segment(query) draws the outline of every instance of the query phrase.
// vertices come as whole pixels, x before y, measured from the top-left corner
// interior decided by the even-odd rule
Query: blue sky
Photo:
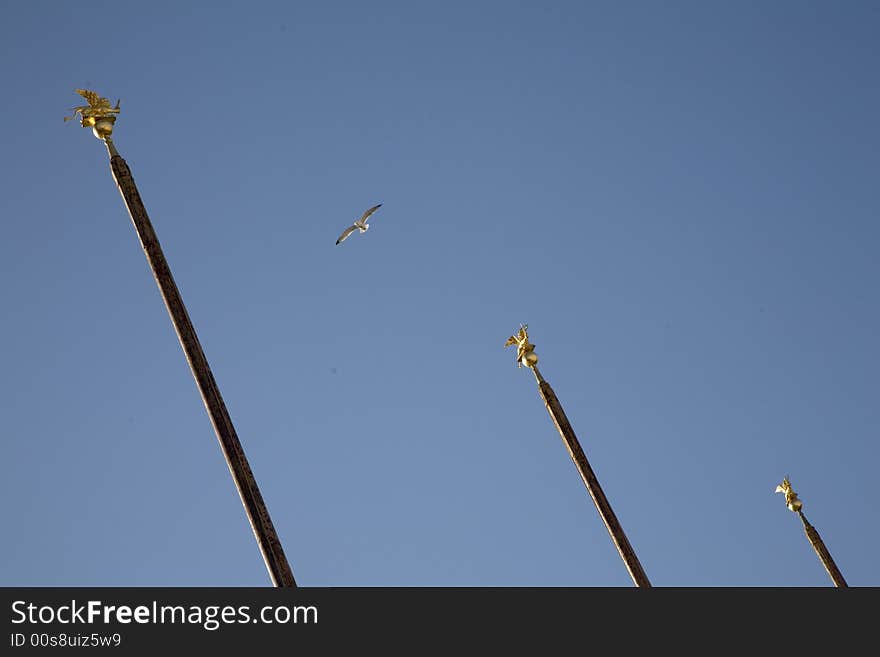
[[[85,86],[122,103],[114,141],[130,165],[299,584],[306,586],[629,586],[633,585],[539,398],[533,379],[501,345],[522,321],[528,323],[543,375],[551,382],[647,574],[655,586],[829,586],[830,581],[775,486],[787,474],[849,584],[880,586],[877,482],[880,349],[878,229],[880,7],[871,2],[635,2],[123,3],[1,3],[0,70],[7,96],[0,197],[3,206],[0,412],[3,418],[1,583],[8,586],[264,586],[268,576],[185,359],[108,167],[106,151],[90,132],[63,120]],[[380,201],[369,232],[333,245],[342,228]]]

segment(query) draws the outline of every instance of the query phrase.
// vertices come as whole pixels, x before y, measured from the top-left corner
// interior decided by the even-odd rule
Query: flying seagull
[[[378,208],[382,206],[382,202],[367,210],[363,215],[342,233],[336,242],[337,245],[344,241],[344,240],[356,230],[358,230],[362,233],[366,232],[369,227],[367,220]]]

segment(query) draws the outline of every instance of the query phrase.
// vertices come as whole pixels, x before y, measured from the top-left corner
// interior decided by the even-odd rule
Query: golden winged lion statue
[[[524,363],[528,367],[534,367],[538,360],[537,355],[533,353],[535,345],[529,342],[528,333],[528,325],[522,324],[517,334],[509,337],[505,343],[505,347],[513,345],[517,345],[517,366],[522,367]]]
[[[110,100],[93,91],[84,89],[76,89],[77,93],[87,100],[88,105],[83,105],[73,108],[73,115],[64,117],[64,122],[75,119],[78,114],[81,118],[82,127],[87,127],[94,126],[96,121],[103,118],[114,117],[120,112],[120,102],[118,99],[115,107],[111,107]]]
[[[787,475],[783,480],[781,484],[776,487],[775,493],[784,493],[786,505],[792,512],[799,512],[802,508],[803,504],[794,491]]]

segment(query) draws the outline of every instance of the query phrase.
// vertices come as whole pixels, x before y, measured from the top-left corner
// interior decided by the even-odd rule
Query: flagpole
[[[128,211],[190,367],[256,539],[273,585],[277,587],[296,587],[295,580],[245,454],[171,272],[128,165],[116,149],[111,137],[119,105],[112,109],[108,100],[89,90],[77,90],[90,104],[76,108],[74,115],[80,114],[82,127],[91,127],[95,136],[104,142],[109,153],[111,171]]]
[[[803,525],[806,536],[832,581],[836,587],[849,587],[818,532],[807,520],[803,512],[803,503],[792,489],[789,479],[785,477],[782,483],[778,485],[775,492],[784,493],[786,506],[793,512],[798,514]]]
[[[532,370],[537,380],[541,397],[590,495],[609,534],[633,581],[637,587],[651,587],[650,582],[639,561],[598,480],[552,387],[541,375],[537,367],[538,358],[534,351],[534,345],[528,341],[527,325],[522,325],[518,334],[508,338],[505,346],[516,344],[518,349],[517,360],[519,366],[525,365]]]

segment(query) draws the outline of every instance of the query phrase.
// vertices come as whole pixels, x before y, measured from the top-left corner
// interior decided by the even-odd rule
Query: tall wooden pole
[[[534,345],[528,341],[527,326],[522,326],[518,335],[510,337],[505,346],[517,343],[518,349],[517,361],[520,365],[524,364],[532,370],[538,382],[540,394],[551,417],[610,535],[636,587],[651,587],[650,582],[639,561],[628,539],[599,483],[552,387],[541,375],[536,366],[538,358],[534,351]]]
[[[806,536],[832,581],[836,587],[848,587],[847,583],[834,561],[817,530],[807,520],[802,510],[803,504],[791,487],[791,483],[786,476],[781,484],[777,486],[776,492],[781,492],[785,494],[786,506],[792,511],[798,514],[802,522]]]
[[[89,108],[77,108],[84,127],[92,127],[96,137],[104,141],[109,152],[111,171],[127,208],[190,367],[241,499],[273,584],[277,587],[296,587],[295,580],[245,454],[171,272],[126,161],[119,155],[110,137],[116,117],[109,108],[109,102],[92,92],[78,90],[89,102]]]

